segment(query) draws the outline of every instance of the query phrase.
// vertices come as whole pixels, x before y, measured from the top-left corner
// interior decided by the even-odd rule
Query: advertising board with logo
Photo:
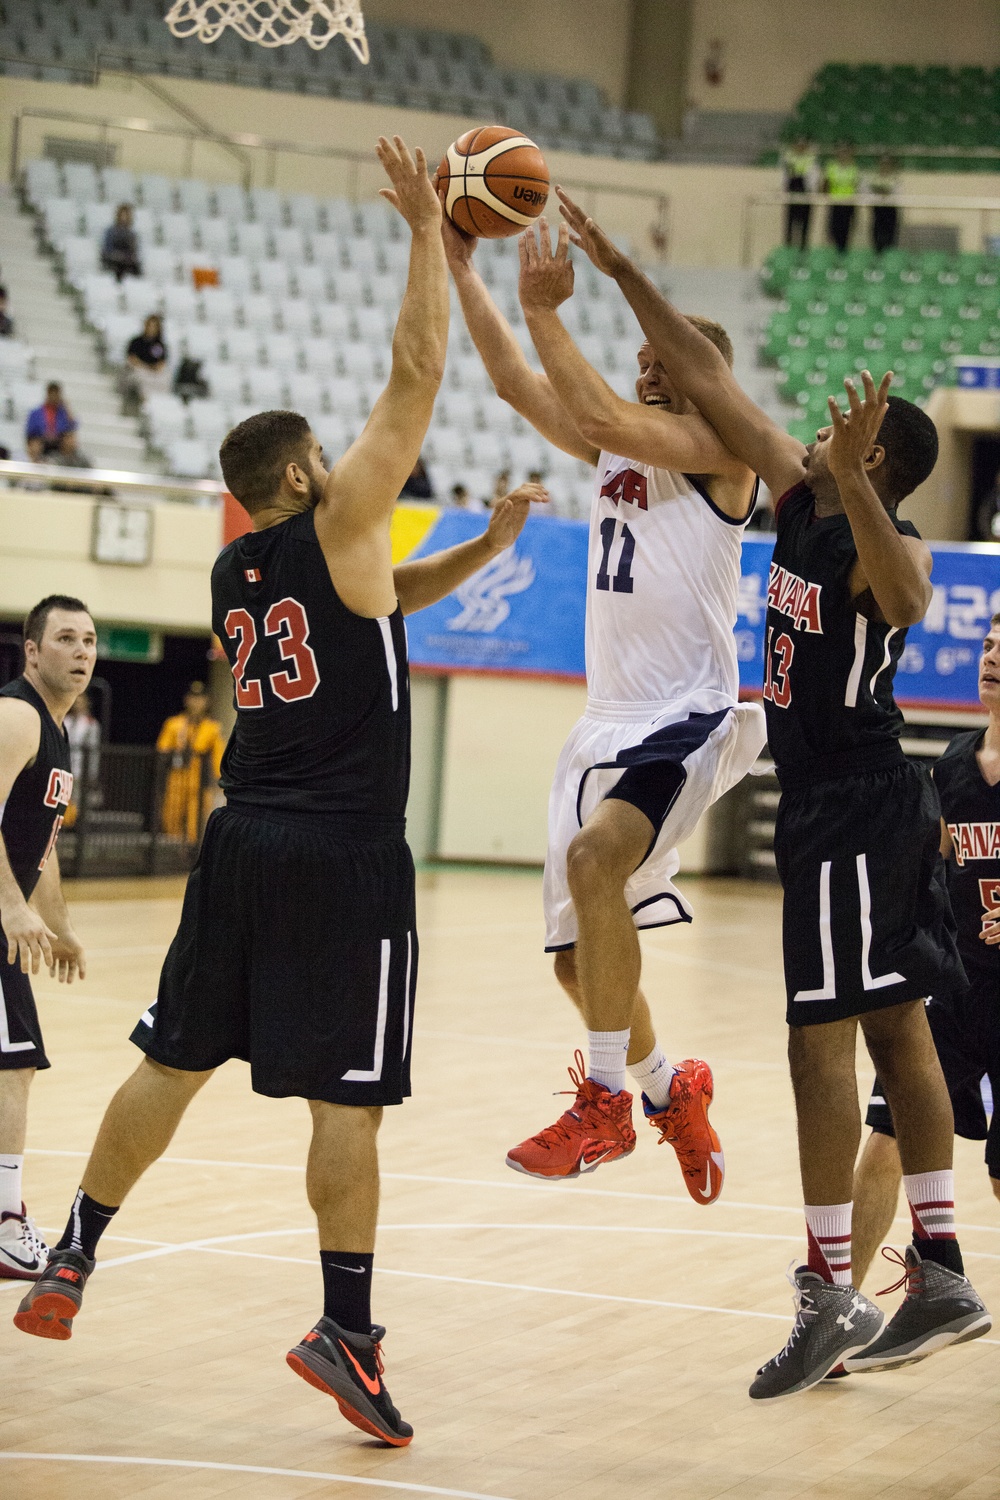
[[[585,673],[584,636],[587,578],[588,528],[585,522],[532,514],[516,543],[437,605],[407,618],[411,662],[415,667],[444,672],[472,671],[582,679]],[[910,628],[896,678],[896,696],[902,705],[968,708],[978,705],[977,672],[981,643],[993,613],[1000,612],[1000,544],[934,544],[933,596],[923,623]],[[736,637],[742,689],[749,695],[758,695],[763,685],[765,616],[773,536],[750,534],[744,539]],[[444,549],[482,533],[485,518],[462,511],[442,511],[424,524],[413,557]]]

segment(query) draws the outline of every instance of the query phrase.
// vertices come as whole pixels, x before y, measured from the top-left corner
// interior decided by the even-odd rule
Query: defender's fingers
[[[831,418],[831,423],[835,432],[842,431],[845,426],[845,420],[837,399],[830,395],[827,400]]]
[[[414,159],[416,171],[420,175],[424,175],[428,173],[426,155],[422,148],[416,147],[414,150]]]
[[[560,209],[572,222],[582,223],[585,217],[582,210],[561,186],[556,185],[556,194],[560,204]]]
[[[878,401],[878,395],[873,378],[870,371],[866,369],[861,372],[861,376],[865,394],[865,403],[875,405]]]
[[[398,208],[399,204],[398,194],[392,189],[380,189],[378,195],[382,197],[394,207]]]
[[[14,965],[17,960],[18,954],[18,945],[16,939],[8,939],[7,958],[8,965]]]
[[[861,403],[855,383],[852,379],[846,378],[844,381],[845,390],[847,394],[850,411],[850,415],[854,416],[861,412]]]
[[[569,259],[569,232],[567,224],[561,219],[558,224],[557,243],[557,249],[556,258],[561,263],[567,263]]]
[[[393,139],[402,167],[410,174],[415,173],[416,169],[413,157],[405,142],[401,136],[395,135]]]

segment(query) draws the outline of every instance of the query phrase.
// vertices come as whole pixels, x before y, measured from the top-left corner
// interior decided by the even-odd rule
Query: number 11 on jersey
[[[600,529],[602,548],[602,557],[596,577],[597,590],[632,594],[633,582],[631,571],[635,548],[635,539],[627,524],[621,524],[621,546],[617,569],[612,578],[609,569],[612,550],[615,542],[618,523],[614,517],[608,517],[601,522]]]

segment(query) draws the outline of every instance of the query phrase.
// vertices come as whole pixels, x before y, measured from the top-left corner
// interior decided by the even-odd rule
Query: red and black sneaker
[[[385,1327],[373,1326],[370,1336],[343,1329],[325,1315],[285,1358],[292,1370],[311,1385],[334,1398],[343,1416],[361,1430],[394,1447],[406,1446],[412,1441],[413,1428],[401,1418],[384,1385],[381,1340],[385,1334]]]
[[[43,1272],[20,1303],[13,1320],[16,1327],[25,1332],[39,1337],[66,1341],[72,1337],[72,1321],[80,1309],[84,1287],[97,1262],[74,1250],[50,1250],[48,1262]]]

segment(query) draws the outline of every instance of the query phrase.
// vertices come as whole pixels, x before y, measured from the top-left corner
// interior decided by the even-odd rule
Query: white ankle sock
[[[22,1183],[23,1155],[0,1154],[0,1214],[7,1212],[20,1214],[22,1205]]]
[[[588,1076],[594,1081],[605,1086],[613,1094],[623,1092],[626,1081],[626,1058],[631,1029],[616,1031],[588,1031]]]
[[[659,1108],[665,1107],[669,1101],[671,1081],[676,1071],[666,1058],[658,1044],[654,1044],[653,1050],[641,1061],[628,1065],[628,1072],[651,1103]]]

